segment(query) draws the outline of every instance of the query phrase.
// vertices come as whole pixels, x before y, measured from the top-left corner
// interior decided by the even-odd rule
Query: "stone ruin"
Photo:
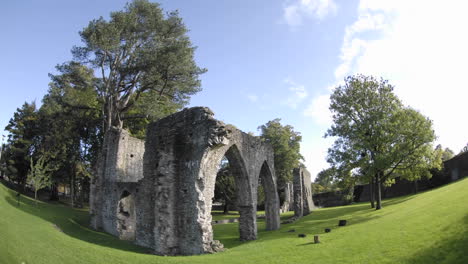
[[[315,207],[312,199],[312,195],[311,176],[308,170],[307,170],[302,166],[293,170],[294,207],[295,217],[301,217],[309,214]]]
[[[257,189],[260,181],[263,186],[265,193],[266,230],[276,230],[280,227],[279,208],[279,199],[277,193],[273,151],[272,147],[257,137],[249,135],[233,127],[215,119],[210,109],[195,106],[162,119],[149,125],[147,131],[146,142],[132,137],[126,130],[113,129],[108,132],[104,140],[103,150],[99,158],[96,177],[92,180],[90,202],[91,226],[142,246],[152,248],[157,255],[189,255],[215,252],[222,248],[221,244],[213,239],[211,210],[217,172],[221,159],[225,156],[231,165],[237,188],[237,205],[240,213],[239,230],[241,240],[255,240],[257,236]]]
[[[317,208],[314,204],[312,196],[311,177],[310,173],[302,164],[298,168],[293,169],[293,181],[285,183],[284,194],[284,201],[282,205],[280,210],[281,212],[294,211],[295,220],[296,219],[309,214],[312,211]]]

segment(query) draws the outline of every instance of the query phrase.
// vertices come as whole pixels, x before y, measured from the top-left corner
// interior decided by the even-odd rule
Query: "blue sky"
[[[463,124],[468,89],[466,83],[468,55],[466,33],[467,18],[462,11],[467,9],[461,1],[435,1],[331,0],[195,1],[168,0],[159,2],[165,11],[178,10],[188,29],[193,44],[197,47],[196,62],[209,71],[201,77],[203,91],[192,97],[190,106],[209,106],[215,113],[217,118],[248,132],[258,132],[257,127],[275,118],[281,118],[283,124],[290,124],[304,136],[301,150],[313,175],[327,166],[324,155],[332,140],[322,138],[326,130],[330,125],[329,95],[345,76],[356,72],[383,76],[396,86],[396,93],[405,103],[414,107],[433,120],[438,142],[458,152],[468,141],[467,125]],[[100,16],[107,17],[111,11],[121,10],[127,1],[106,0],[92,1],[31,0],[27,1],[9,1],[2,4],[0,22],[2,29],[0,76],[0,129],[4,128],[16,109],[26,101],[40,101],[47,91],[49,80],[48,73],[54,73],[55,65],[71,59],[70,49],[75,45],[80,45],[79,31],[91,20]]]

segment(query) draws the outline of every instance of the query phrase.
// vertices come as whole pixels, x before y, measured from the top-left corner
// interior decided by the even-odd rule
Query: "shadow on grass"
[[[455,235],[442,241],[435,246],[415,253],[408,261],[408,263],[423,264],[429,263],[464,264],[468,263],[468,214],[460,221],[461,225],[456,227],[460,231]]]
[[[21,193],[19,207],[16,195],[18,193],[4,184],[9,195],[5,197],[7,203],[19,210],[43,219],[51,223],[51,226],[55,226],[59,228],[58,232],[62,231],[65,234],[74,238],[90,243],[98,245],[121,250],[147,254],[152,253],[151,249],[138,246],[128,241],[123,241],[109,234],[93,230],[89,228],[89,214],[87,210],[83,209],[76,209],[67,206],[59,202],[43,202],[39,201],[36,206],[36,202],[31,198]],[[246,241],[240,241],[239,236],[238,223],[231,223],[229,224],[217,225],[213,226],[215,237],[214,239],[220,240],[226,248],[232,248],[247,243]],[[258,221],[262,226],[264,219]]]
[[[33,199],[21,195],[18,207],[18,202],[15,191],[7,188],[9,196],[6,196],[5,199],[10,205],[24,212],[43,219],[48,222],[60,232],[77,239],[90,243],[106,247],[139,253],[151,253],[150,249],[137,246],[127,241],[123,241],[106,233],[98,232],[88,228],[89,218],[88,211],[81,209],[74,209],[65,206],[59,203],[53,203],[49,204],[40,201],[36,203]]]
[[[411,194],[413,195],[399,196],[401,197],[391,198],[382,201],[382,207],[388,206],[391,205],[399,204],[400,203],[405,202],[414,198],[415,196],[415,194]]]

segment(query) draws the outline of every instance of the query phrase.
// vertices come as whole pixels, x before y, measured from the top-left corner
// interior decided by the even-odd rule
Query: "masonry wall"
[[[260,176],[265,192],[266,230],[274,230],[279,228],[279,201],[276,189],[276,178],[274,174],[274,159],[272,147],[259,138],[246,134],[232,126],[227,125],[213,118],[213,114],[208,108],[197,107],[186,109],[148,125],[146,142],[134,138],[125,130],[113,129],[106,134],[102,151],[98,159],[96,175],[92,180],[90,200],[91,226],[143,246],[153,248],[156,254],[165,255],[188,255],[215,252],[222,248],[222,244],[213,239],[211,208],[216,176],[221,159],[226,156],[232,166],[232,170],[238,187],[237,204],[240,213],[239,230],[241,240],[252,240],[257,238],[256,208],[257,204],[257,190]]]
[[[302,166],[293,170],[293,188],[294,206],[293,206],[296,217],[301,217],[310,213],[315,207],[312,196],[311,180],[311,176],[307,169]]]
[[[458,155],[457,155],[451,159],[446,161],[444,164],[445,170],[446,168],[446,173],[450,176],[450,180],[453,181],[460,179],[464,177],[468,176],[468,152],[466,152]]]
[[[124,192],[130,193],[135,201],[138,191],[138,183],[143,177],[143,157],[145,150],[143,141],[132,137],[126,130],[112,129],[107,134],[104,143],[105,147],[101,153],[98,162],[97,177],[94,178],[91,184],[90,208],[91,218],[91,226],[96,229],[102,230],[125,239],[134,240],[136,234],[130,235],[128,229],[123,235],[118,229],[118,214],[119,210],[118,206]],[[135,215],[133,223],[128,223],[128,227],[134,232],[136,228],[137,211],[129,212]]]
[[[403,179],[395,178],[395,184],[388,187],[382,186],[382,198],[384,199],[396,197],[413,194],[435,188],[453,181],[454,176],[450,173],[455,170],[464,171],[465,164],[468,164],[468,155],[465,157],[444,162],[444,169],[441,171],[432,171],[432,177],[429,179],[424,178],[416,181],[410,181]],[[339,206],[349,204],[349,201],[344,200],[345,193],[339,191],[335,192],[330,192],[315,194],[313,195],[314,201],[316,206],[324,207]],[[370,200],[370,188],[368,183],[364,185],[356,185],[353,192],[354,202],[366,202]],[[467,167],[467,176],[468,174],[468,165]]]

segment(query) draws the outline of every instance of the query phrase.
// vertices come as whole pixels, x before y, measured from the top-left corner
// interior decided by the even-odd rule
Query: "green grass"
[[[219,220],[230,219],[239,218],[240,216],[238,212],[239,211],[230,211],[226,214],[222,213],[224,212],[220,210],[214,210],[211,212],[212,216],[212,220]],[[257,215],[260,216],[265,215],[265,211],[257,211]],[[293,213],[287,213],[282,216],[284,217],[289,217],[293,215]]]
[[[365,203],[342,207],[320,209],[292,224],[284,225],[279,231],[264,232],[264,221],[259,221],[259,240],[244,243],[238,241],[238,223],[215,225],[215,238],[221,240],[228,249],[226,252],[208,255],[181,257],[166,257],[147,254],[148,250],[117,239],[107,234],[93,231],[86,227],[88,216],[86,211],[73,209],[60,204],[49,204],[40,202],[36,208],[32,200],[23,197],[19,208],[16,204],[14,193],[0,183],[0,263],[10,264],[15,263],[37,264],[66,263],[232,263],[419,263],[468,263],[468,178],[438,189],[416,195],[397,198],[384,201],[382,210],[374,211]],[[348,225],[344,227],[336,227],[339,219],[348,219]],[[320,234],[321,244],[312,244],[313,234]],[[307,233],[307,238],[298,238],[297,233]],[[332,233],[323,233],[326,227],[332,228]],[[286,232],[291,229],[296,229],[294,233]]]

